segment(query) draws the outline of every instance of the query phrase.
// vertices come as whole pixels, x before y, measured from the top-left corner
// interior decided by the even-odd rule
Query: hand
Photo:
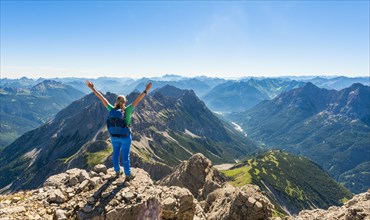
[[[152,85],[152,82],[150,82],[146,85],[146,89],[144,90],[149,91]]]
[[[91,81],[87,80],[85,82],[87,86],[91,89],[95,88],[94,87],[94,85]]]

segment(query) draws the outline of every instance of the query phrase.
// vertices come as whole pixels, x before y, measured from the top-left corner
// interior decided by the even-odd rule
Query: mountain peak
[[[312,90],[316,90],[316,91],[321,89],[315,85],[311,82],[307,82],[302,88],[302,90],[307,90],[305,91]]]
[[[202,200],[206,199],[208,194],[216,189],[221,188],[222,184],[226,182],[226,177],[213,167],[211,161],[202,154],[200,153],[196,153],[190,157],[188,161],[185,161],[180,164],[174,172],[160,181],[161,185],[171,186],[175,185],[176,186],[184,187],[190,190],[195,197]]]
[[[183,97],[187,95],[193,96],[196,97],[196,95],[193,90],[190,90],[180,89],[174,86],[168,84],[154,91],[163,95],[164,96],[173,98],[178,99]]]
[[[360,83],[356,83],[352,84],[349,88],[355,88],[353,89],[362,88],[366,87],[366,86]]]
[[[53,80],[45,80],[35,85],[31,88],[31,91],[36,92],[43,92],[48,89],[60,89],[65,87],[67,86],[57,81]]]

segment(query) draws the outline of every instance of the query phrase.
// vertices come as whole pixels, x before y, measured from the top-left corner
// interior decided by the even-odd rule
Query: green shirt
[[[135,109],[134,106],[133,107],[131,103],[130,105],[126,106],[125,109],[124,108],[126,119],[125,117],[126,125],[129,126],[130,126],[130,122],[132,114],[132,113],[134,110]],[[113,109],[115,107],[110,104],[109,103],[106,107],[107,110],[109,111]]]

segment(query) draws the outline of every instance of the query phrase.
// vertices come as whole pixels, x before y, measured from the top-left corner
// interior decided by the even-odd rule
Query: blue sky
[[[295,75],[331,75],[364,76],[369,75],[369,1],[200,1],[145,1],[139,2],[109,1],[1,1],[1,77],[16,78],[23,76],[34,78],[75,76],[82,77],[116,76],[129,77],[160,76],[166,74],[179,74],[185,76],[205,75],[217,77],[266,76]]]

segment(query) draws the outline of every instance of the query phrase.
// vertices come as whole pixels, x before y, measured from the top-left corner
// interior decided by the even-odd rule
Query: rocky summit
[[[112,169],[108,169],[103,165],[97,165],[94,170],[89,172],[79,169],[71,169],[63,173],[49,177],[45,182],[43,187],[35,190],[19,192],[11,195],[4,195],[0,196],[0,219],[114,219],[134,219],[193,219],[195,215],[197,203],[190,191],[184,188],[174,186],[170,187],[154,185],[148,174],[141,169],[132,169],[136,176],[132,181],[126,181],[124,176],[116,177],[115,173]]]
[[[154,183],[147,172],[138,168],[131,168],[136,177],[130,181],[126,181],[124,175],[117,177],[112,168],[108,169],[102,164],[96,165],[93,170],[89,171],[74,168],[60,174],[51,176],[45,181],[42,188],[28,191],[22,191],[12,194],[0,196],[0,219],[124,219],[194,219],[198,220],[213,219],[245,219],[245,215],[250,219],[269,219],[272,214],[273,206],[257,186],[249,185],[242,188],[237,188],[226,183],[223,175],[213,168],[212,163],[201,154],[195,154],[187,161],[182,162],[175,171],[158,184]],[[180,181],[185,181],[183,185],[178,186]],[[199,201],[193,197],[199,197]],[[168,181],[178,179],[179,181]]]
[[[274,207],[258,186],[248,184],[241,187],[235,187],[226,182],[223,174],[214,169],[210,161],[201,154],[195,154],[187,161],[182,162],[175,171],[156,184],[144,170],[137,168],[132,168],[135,178],[127,182],[124,175],[116,176],[114,171],[101,164],[97,165],[90,171],[75,168],[59,174],[51,176],[46,180],[41,188],[4,195],[0,195],[0,220],[11,219],[88,219],[101,220],[105,219],[150,220],[162,219],[195,220],[258,220],[269,219],[274,220],[338,219],[370,219],[370,191],[356,196],[341,207],[331,207],[327,210],[318,209],[301,211],[298,216],[280,217],[273,217]],[[185,181],[180,187],[181,181]]]
[[[195,154],[187,161],[182,162],[175,170],[172,174],[169,175],[159,182],[160,185],[169,186],[177,186],[184,187],[190,190],[195,197],[199,200],[205,200],[208,194],[216,189],[221,188],[222,184],[226,182],[226,177],[223,175],[216,169],[212,166],[212,162],[207,158],[198,152],[197,154]]]

